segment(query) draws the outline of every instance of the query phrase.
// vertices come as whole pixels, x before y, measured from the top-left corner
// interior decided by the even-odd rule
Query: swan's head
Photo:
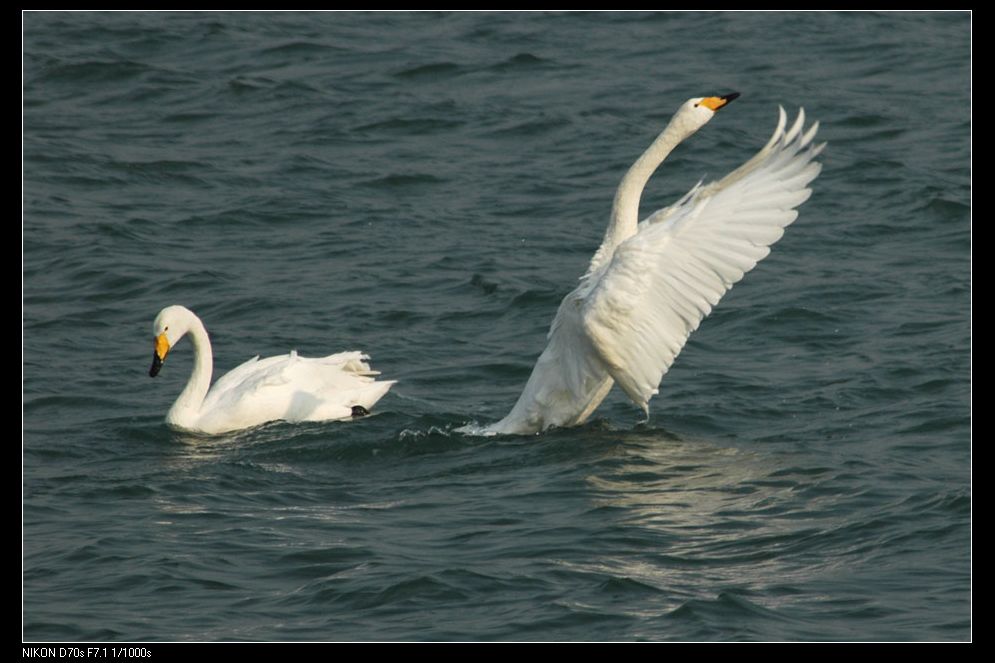
[[[197,319],[190,310],[182,306],[175,305],[164,308],[157,316],[153,324],[154,346],[153,362],[149,372],[150,377],[155,377],[160,370],[170,349],[190,330],[191,321]]]
[[[739,93],[734,92],[723,96],[693,98],[684,103],[675,114],[671,122],[674,127],[680,129],[684,137],[691,135],[713,118],[716,112],[738,97]]]

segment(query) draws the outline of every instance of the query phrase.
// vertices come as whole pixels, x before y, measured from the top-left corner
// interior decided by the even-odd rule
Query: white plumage
[[[150,376],[157,374],[171,347],[187,334],[191,335],[195,356],[194,367],[190,380],[168,413],[165,421],[172,427],[196,433],[219,434],[278,420],[295,422],[308,421],[344,420],[367,412],[390,388],[395,381],[375,381],[376,372],[369,368],[367,355],[357,351],[339,353],[319,358],[304,358],[293,351],[289,354],[261,359],[254,357],[235,368],[210,386],[213,359],[210,341],[202,322],[192,311],[181,306],[171,306],[161,310],[154,323],[156,345]]]
[[[738,95],[692,99],[683,105],[665,129],[623,178],[616,195],[607,233],[579,286],[564,298],[549,331],[548,343],[517,403],[505,418],[483,430],[487,433],[533,434],[553,426],[572,426],[585,421],[617,382],[631,400],[648,414],[648,403],[691,333],[731,287],[769,253],[770,247],[797,216],[796,208],[812,194],[807,185],[820,173],[821,165],[813,160],[825,146],[811,144],[818,126],[817,122],[804,132],[804,110],[787,132],[783,107],[773,137],[759,153],[720,181],[694,187],[676,203],[638,222],[639,199],[649,177],[675,147],[711,119],[715,112]]]

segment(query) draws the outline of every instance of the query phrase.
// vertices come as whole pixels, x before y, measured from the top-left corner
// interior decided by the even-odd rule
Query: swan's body
[[[185,335],[190,334],[194,348],[194,368],[190,380],[168,413],[165,421],[172,427],[196,433],[219,434],[278,420],[295,422],[308,421],[344,420],[366,413],[394,385],[393,381],[375,381],[376,371],[371,371],[362,352],[344,352],[320,358],[304,358],[295,353],[262,359],[254,357],[226,374],[210,387],[213,359],[210,341],[203,323],[192,311],[181,306],[170,306],[161,311],[154,322],[155,350],[150,375],[155,377],[170,349]]]
[[[579,286],[564,298],[550,328],[548,342],[515,406],[504,419],[484,429],[485,433],[526,434],[553,427],[583,424],[616,383],[648,415],[648,403],[689,336],[722,296],[763,258],[797,216],[795,209],[812,194],[807,186],[822,169],[814,159],[824,146],[811,146],[818,124],[803,132],[804,110],[788,132],[783,107],[773,137],[759,153],[720,181],[694,187],[676,203],[638,222],[639,201],[645,184],[667,155],[737,95],[694,99],[685,103],[650,147],[629,170],[617,189],[608,230]]]

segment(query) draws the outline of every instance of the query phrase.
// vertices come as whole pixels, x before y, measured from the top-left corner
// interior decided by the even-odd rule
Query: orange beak
[[[706,107],[714,112],[718,110],[741,95],[737,91],[723,96],[711,97],[703,99],[699,104]]]

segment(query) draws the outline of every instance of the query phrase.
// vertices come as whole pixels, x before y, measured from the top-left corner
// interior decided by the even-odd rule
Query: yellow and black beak
[[[723,96],[711,97],[704,98],[699,104],[706,107],[715,112],[726,105],[740,96],[739,92],[734,92]]]
[[[152,364],[149,371],[150,377],[154,377],[158,374],[165,359],[170,349],[170,345],[165,333],[157,335],[155,342],[155,346]]]

